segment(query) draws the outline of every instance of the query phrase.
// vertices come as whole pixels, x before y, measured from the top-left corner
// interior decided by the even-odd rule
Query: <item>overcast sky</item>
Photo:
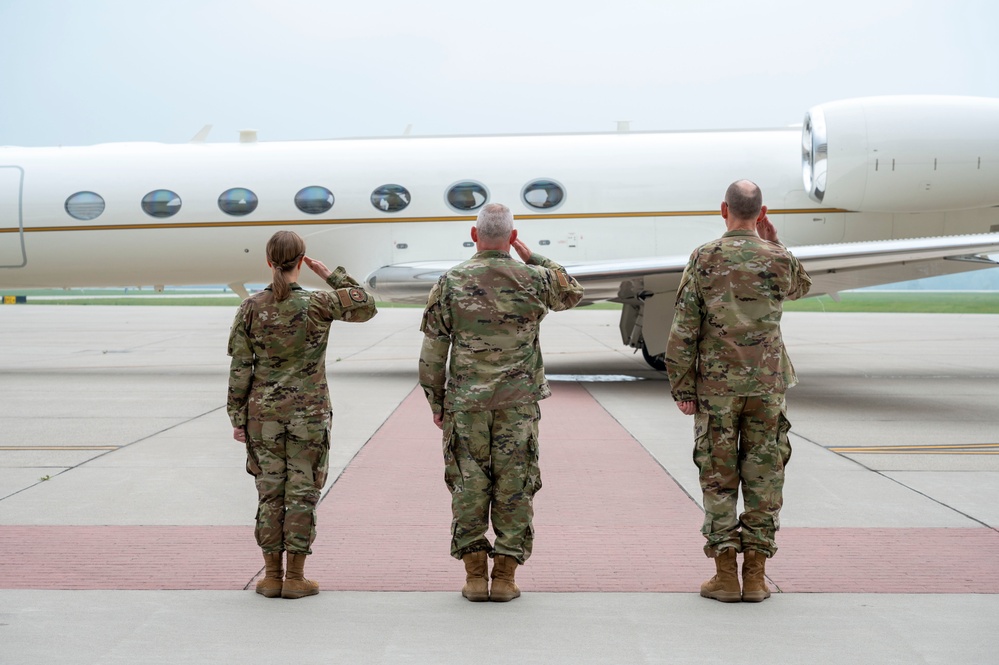
[[[257,129],[261,140],[400,135],[411,123],[413,135],[613,130],[620,119],[639,130],[768,127],[799,124],[807,108],[823,101],[879,94],[949,94],[999,97],[999,4],[991,0],[950,1],[856,0],[797,1],[507,0],[503,2],[450,1],[173,0],[165,3],[129,0],[0,0],[0,145],[80,145],[113,141],[186,142],[206,124],[214,125],[209,141],[236,141],[239,129]]]

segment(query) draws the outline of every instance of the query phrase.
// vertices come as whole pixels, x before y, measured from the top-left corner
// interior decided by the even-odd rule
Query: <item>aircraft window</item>
[[[465,241],[463,244],[463,247],[470,248],[475,246],[473,242],[469,241]]]
[[[144,196],[141,202],[141,206],[144,211],[151,216],[159,218],[169,217],[177,213],[181,209],[182,202],[177,194],[169,190],[155,190]]]
[[[105,208],[105,201],[101,196],[93,192],[83,191],[74,194],[67,198],[65,204],[65,208],[68,214],[74,218],[85,221],[94,219],[100,216],[103,212]]]
[[[557,207],[564,201],[565,195],[564,188],[558,183],[549,179],[538,179],[527,184],[522,191],[522,197],[525,203],[531,207],[539,209],[551,209]]]
[[[230,215],[241,216],[252,213],[256,208],[258,204],[258,197],[251,191],[244,188],[233,188],[224,192],[218,199],[218,205],[223,212]]]
[[[399,185],[393,184],[386,184],[374,190],[371,195],[371,202],[374,207],[385,212],[397,212],[407,207],[410,202],[410,195],[407,189]]]
[[[334,203],[334,197],[331,191],[324,187],[318,186],[312,186],[301,189],[295,196],[295,204],[299,210],[308,214],[321,214],[331,209]]]
[[[403,249],[407,249],[409,244],[405,243],[397,243],[396,248],[401,250]]]
[[[543,246],[547,246],[550,245],[550,240],[544,239],[539,241],[539,245]]]
[[[451,186],[448,190],[446,196],[446,201],[450,207],[460,212],[470,211],[478,209],[488,201],[489,195],[488,190],[480,183],[473,181],[462,181]]]

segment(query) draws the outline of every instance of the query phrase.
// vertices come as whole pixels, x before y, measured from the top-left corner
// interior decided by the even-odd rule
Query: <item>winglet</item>
[[[213,128],[213,124],[206,124],[190,141],[190,143],[205,143],[208,135]]]

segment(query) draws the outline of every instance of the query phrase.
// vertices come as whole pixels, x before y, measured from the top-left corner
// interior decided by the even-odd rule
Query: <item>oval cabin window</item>
[[[565,200],[565,192],[563,187],[556,181],[549,179],[538,179],[527,184],[522,191],[522,198],[525,203],[532,208],[548,210],[559,206]]]
[[[145,195],[141,202],[141,206],[144,212],[153,217],[160,218],[164,218],[172,216],[180,210],[182,202],[179,196],[175,193],[169,190],[155,190]]]
[[[303,212],[309,214],[321,214],[331,209],[334,203],[334,197],[331,191],[325,187],[317,186],[311,186],[302,189],[296,195],[294,200],[297,208]]]
[[[388,184],[379,187],[372,192],[371,197],[371,203],[375,208],[384,212],[397,212],[407,207],[411,202],[410,194],[406,188],[396,184]]]
[[[489,196],[488,190],[480,183],[473,181],[461,181],[448,188],[445,199],[448,205],[453,209],[460,212],[464,212],[476,210],[488,202]]]
[[[72,217],[76,219],[85,221],[95,219],[101,215],[105,208],[105,201],[101,196],[93,192],[87,191],[82,191],[74,194],[67,198],[65,205],[66,212]]]
[[[237,216],[242,216],[252,213],[256,208],[258,204],[258,198],[251,190],[243,188],[233,188],[226,191],[219,197],[218,202],[219,208],[226,214]]]

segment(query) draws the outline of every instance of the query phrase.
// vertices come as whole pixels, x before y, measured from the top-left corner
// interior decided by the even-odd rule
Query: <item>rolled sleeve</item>
[[[377,312],[374,298],[353,278],[346,271],[342,266],[338,266],[325,281],[333,290],[329,303],[331,308],[330,319],[348,322],[364,322],[370,320]]]
[[[527,263],[545,268],[548,273],[547,279],[549,287],[547,291],[546,305],[553,311],[562,311],[570,309],[580,302],[584,294],[584,289],[561,265],[536,253],[533,253]]]

